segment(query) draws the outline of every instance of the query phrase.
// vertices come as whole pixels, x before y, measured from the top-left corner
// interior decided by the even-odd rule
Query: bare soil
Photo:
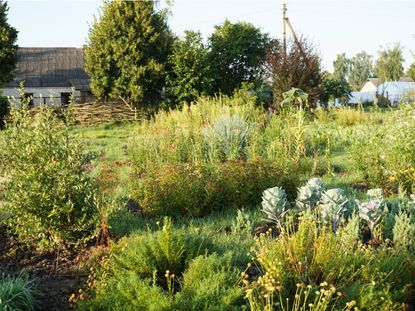
[[[16,242],[12,236],[8,235],[5,228],[0,225],[0,274],[11,275],[19,274],[21,271],[25,271],[29,277],[37,286],[42,295],[40,299],[39,310],[56,311],[69,310],[70,306],[68,298],[72,293],[76,293],[78,289],[83,287],[87,277],[87,273],[84,267],[83,263],[85,263],[91,252],[90,250],[83,250],[79,252],[75,252],[71,250],[66,250],[59,253],[55,251],[47,251],[39,252],[24,246]]]

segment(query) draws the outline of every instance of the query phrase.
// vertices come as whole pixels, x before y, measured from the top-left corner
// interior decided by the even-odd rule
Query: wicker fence
[[[140,115],[138,110],[126,105],[125,103],[88,103],[86,104],[72,104],[64,107],[70,109],[77,123],[84,124],[93,124],[110,122],[117,121],[135,121],[139,119]]]
[[[87,125],[91,125],[95,124],[119,121],[125,122],[126,121],[135,121],[139,120],[141,115],[140,111],[124,103],[116,102],[106,102],[104,103],[99,103],[71,104],[63,106],[55,106],[55,108],[59,110],[64,109],[69,109],[74,118],[76,123]],[[34,114],[43,106],[37,106],[31,109]]]

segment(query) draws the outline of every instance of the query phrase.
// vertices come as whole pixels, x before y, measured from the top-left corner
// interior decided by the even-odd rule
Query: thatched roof
[[[5,87],[16,87],[24,80],[24,87],[75,87],[76,89],[89,90],[89,80],[84,68],[84,53],[82,48],[19,48],[18,53],[18,62],[15,77],[13,81],[5,85]]]

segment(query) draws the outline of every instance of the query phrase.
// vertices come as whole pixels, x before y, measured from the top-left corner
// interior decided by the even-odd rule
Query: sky
[[[363,50],[376,57],[379,50],[384,47],[389,47],[399,42],[404,49],[405,69],[415,60],[411,53],[415,53],[415,0],[286,0],[288,10],[287,15],[298,35],[304,35],[314,43],[322,58],[323,67],[328,70],[332,70],[332,63],[338,53],[345,53],[349,58]],[[24,47],[80,47],[87,42],[88,31],[94,16],[98,16],[102,2],[98,0],[9,0],[9,23],[19,31],[18,45]],[[185,29],[200,30],[205,39],[214,31],[214,26],[221,23],[227,18],[232,22],[241,21],[250,22],[274,37],[282,37],[282,0],[175,0],[172,7],[172,14],[169,19],[169,24],[174,33],[181,35]]]

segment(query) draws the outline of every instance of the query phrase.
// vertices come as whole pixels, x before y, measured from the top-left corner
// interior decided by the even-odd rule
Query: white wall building
[[[2,91],[4,96],[12,96],[20,99],[18,87],[21,82],[24,86],[25,96],[33,98],[30,104],[34,106],[42,103],[49,104],[53,102],[57,104],[68,104],[73,90],[75,91],[73,95],[76,102],[85,102],[94,100],[89,85],[89,79],[84,69],[84,53],[82,48],[19,48],[17,70],[13,81],[5,85]]]

